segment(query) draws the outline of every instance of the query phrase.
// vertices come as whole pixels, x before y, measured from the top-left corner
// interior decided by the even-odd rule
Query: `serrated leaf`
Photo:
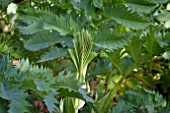
[[[16,98],[13,100],[11,100],[11,104],[9,104],[10,109],[9,110],[8,112],[11,113],[15,113],[24,112],[28,112],[28,111],[25,106],[27,105],[28,106],[29,105],[27,101],[23,100],[23,97],[22,99],[21,94],[18,94],[18,98]]]
[[[146,49],[147,51],[153,54],[158,53],[160,53],[161,49],[159,45],[157,39],[158,41],[156,34],[156,30],[155,30],[152,28],[151,27],[148,31],[147,35],[146,36],[146,42],[145,40]]]
[[[50,89],[51,91],[50,84],[47,82],[38,80],[34,80],[35,84],[36,84],[37,90],[42,91],[47,91],[47,93]]]
[[[67,54],[67,49],[60,48],[54,47],[56,48],[52,48],[48,51],[50,52],[45,53],[45,54],[42,59],[37,62],[43,62],[51,60],[58,58],[63,57]]]
[[[10,103],[8,112],[11,113],[29,112],[27,109],[28,106],[30,106],[26,100],[27,96],[28,98],[27,91],[30,90],[36,94],[33,96],[40,96],[45,102],[47,107],[50,112],[50,113],[55,112],[59,109],[57,107],[56,105],[58,101],[56,100],[55,96],[59,95],[58,94],[55,89],[50,86],[53,84],[55,84],[55,82],[54,82],[56,78],[54,78],[52,72],[49,70],[45,68],[31,65],[28,60],[21,60],[19,64],[12,68],[17,70],[17,74],[11,78],[6,79],[6,73],[3,73],[4,75],[2,79],[3,82],[0,85],[0,97],[9,101]],[[6,67],[8,66],[8,64],[12,65],[8,58],[4,57],[3,61],[0,63],[1,66],[1,63]]]
[[[123,5],[118,5],[114,6],[110,6],[106,7],[105,11],[107,16],[108,16],[120,24],[123,24],[121,25],[126,26],[133,29],[142,29],[146,28],[149,24],[149,20],[144,18],[144,17],[139,16],[136,12],[133,12],[127,8]]]
[[[43,23],[45,23],[47,19],[47,17],[54,18],[55,15],[52,13],[46,10],[37,10],[29,9],[25,9],[21,11],[20,10],[19,15],[17,19],[19,20],[17,26],[21,32],[23,34],[27,34],[25,35],[32,34],[36,34],[34,33],[45,31],[43,28]]]
[[[94,103],[93,99],[86,95],[88,94],[84,91],[80,90],[81,91],[75,91],[77,92],[66,89],[61,89],[57,91],[61,93],[60,94],[61,96],[65,96],[72,97],[80,99],[84,101],[92,108],[93,108],[93,109],[96,113],[100,113],[99,112],[95,104]]]
[[[50,46],[56,44],[54,43],[60,42],[59,39],[61,36],[60,37],[57,33],[43,32],[44,33],[39,33],[35,35],[30,39],[26,42],[25,47],[26,48],[30,50],[35,51],[46,48]]]
[[[126,44],[127,46],[128,41],[130,41],[131,37],[131,35],[130,34],[120,35],[115,35],[114,32],[106,29],[103,29],[99,30],[96,34],[96,35],[93,40],[94,43],[98,46],[103,48],[113,50],[111,49],[123,48]]]
[[[32,22],[32,23],[27,26],[22,27],[20,26],[18,27],[21,33],[23,34],[30,35],[34,34],[38,32],[42,32],[43,31],[42,24],[44,20],[40,18],[39,20],[35,21]]]
[[[53,86],[53,87],[58,89],[57,92],[60,93],[58,94],[62,96],[73,97],[80,99],[84,101],[97,112],[98,111],[95,106],[93,102],[95,101],[87,95],[87,91],[86,93],[82,88],[81,90],[82,83],[81,83],[77,80],[75,79],[75,75],[73,76],[64,76],[60,79],[57,80]]]
[[[167,0],[147,0],[150,2],[157,4],[161,3],[165,3],[169,1]]]
[[[9,58],[7,57],[2,56],[2,58],[0,62],[0,74],[4,74],[5,68],[5,67],[7,64],[8,61],[9,63]]]
[[[10,101],[9,108],[8,112],[11,113],[25,112],[29,112],[28,111],[26,107],[27,106],[29,106],[28,102],[25,100],[27,96],[27,94],[23,93],[26,91],[22,89],[18,89],[20,88],[18,86],[20,85],[12,85],[12,83],[10,82],[6,82],[5,84],[1,83],[1,88],[0,93],[1,97]],[[3,91],[2,89],[3,86]]]
[[[70,17],[69,19],[70,29],[74,31],[74,33],[75,33],[79,32],[82,28],[83,27],[79,24],[77,23],[79,22],[75,22],[73,19],[73,18]]]
[[[140,87],[140,91],[126,91],[124,95],[121,98],[120,96],[117,100],[118,102],[119,103],[114,106],[113,106],[112,110],[117,112],[134,111],[135,113],[138,112],[147,112],[149,113],[158,112],[166,106],[166,102],[164,98],[160,94],[155,92],[155,91],[148,90],[146,89],[141,89]],[[126,109],[121,109],[122,107]],[[141,107],[142,105],[142,109]]]
[[[55,30],[59,32],[61,34],[59,35],[64,35],[64,36],[71,33],[71,31],[69,21],[67,17],[59,16],[61,17],[55,16],[55,18],[48,18],[47,20],[43,25],[44,29],[49,30]]]
[[[61,16],[63,15],[58,16],[55,14],[47,10],[39,10],[27,9],[25,10],[20,12],[20,14],[18,20],[20,20],[24,22],[24,25],[21,21],[20,24],[19,23],[18,27],[23,34],[32,34],[36,33],[40,31],[47,30],[54,30],[58,32],[59,32],[60,35],[64,35],[64,36],[68,34],[72,34],[72,30],[78,31],[79,27],[73,20],[70,16],[70,18],[67,16]]]
[[[131,42],[129,42],[128,47],[127,45],[126,49],[128,52],[132,57],[135,62],[137,62],[140,58],[141,56],[140,55],[142,52],[142,47],[141,38],[140,40],[139,36],[134,36]]]
[[[128,6],[129,7],[133,8],[131,9],[138,12],[149,13],[156,8],[156,4],[150,3],[149,1],[145,0],[139,0],[141,1],[137,0],[125,0],[125,1]]]
[[[15,76],[17,74],[17,70],[14,68],[13,67],[11,63],[10,65],[5,66],[7,67],[7,68],[5,72],[3,73],[5,74],[7,78]]]
[[[43,20],[45,21],[47,17],[50,18],[48,17],[52,17],[55,15],[53,13],[47,10],[42,10],[44,9],[38,10],[31,8],[27,8],[29,9],[24,9],[19,11],[18,19],[22,21],[28,25],[29,25],[34,21],[39,22],[37,20],[45,19]],[[40,23],[43,21],[39,21]]]
[[[57,104],[59,103],[55,97],[57,94],[57,93],[53,91],[54,92],[49,93],[47,96],[46,95],[44,100],[45,102],[45,103],[50,113],[56,112],[57,108],[58,109],[56,105]]]

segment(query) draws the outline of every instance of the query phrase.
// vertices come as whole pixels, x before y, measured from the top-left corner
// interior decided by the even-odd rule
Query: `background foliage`
[[[13,0],[1,0],[0,31],[0,85],[0,112],[4,113],[33,112],[46,112],[73,113],[78,111],[83,113],[88,112],[110,113],[139,112],[146,112],[150,113],[157,112],[167,113],[170,112],[169,104],[170,98],[170,81],[169,71],[170,65],[169,61],[170,57],[170,50],[169,46],[170,38],[170,23],[169,19],[170,15],[170,1],[168,0],[94,0]],[[82,108],[77,109],[74,102],[76,99],[85,102]],[[15,66],[12,62],[19,59],[19,64]]]

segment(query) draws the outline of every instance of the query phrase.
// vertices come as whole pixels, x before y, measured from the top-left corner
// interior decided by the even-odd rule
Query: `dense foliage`
[[[0,37],[0,113],[22,113],[27,112],[36,113],[44,113],[48,112],[53,113],[123,113],[154,113],[158,112],[163,113],[169,113],[170,109],[169,105],[170,99],[170,65],[169,61],[170,57],[170,23],[169,19],[170,15],[170,0],[42,0],[1,0],[1,4],[0,28],[1,32]]]

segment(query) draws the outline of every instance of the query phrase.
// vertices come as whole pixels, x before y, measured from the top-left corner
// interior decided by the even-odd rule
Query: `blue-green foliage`
[[[4,110],[8,110],[9,113],[28,112],[27,108],[33,106],[33,103],[28,103],[27,99],[30,95],[34,95],[41,98],[45,103],[50,113],[55,112],[59,110],[58,105],[58,101],[56,97],[57,96],[66,96],[78,98],[83,100],[89,104],[92,108],[97,111],[93,103],[93,101],[81,87],[81,84],[76,80],[74,76],[58,77],[53,77],[53,75],[52,71],[46,68],[31,65],[28,60],[21,60],[19,64],[18,65],[14,67],[9,57],[3,56],[2,55],[0,62],[0,98],[5,100],[9,102],[8,104],[8,108],[1,106],[2,108],[0,109]]]

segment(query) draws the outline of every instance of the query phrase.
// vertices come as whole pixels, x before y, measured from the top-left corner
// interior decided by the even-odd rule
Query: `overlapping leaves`
[[[3,56],[0,62],[0,70],[1,68],[0,75],[1,79],[0,84],[1,82],[0,90],[1,98],[8,100],[10,102],[9,107],[9,113],[27,112],[28,111],[27,106],[31,106],[26,100],[26,99],[30,93],[27,93],[28,90],[31,90],[35,94],[43,99],[50,113],[54,112],[59,109],[57,105],[58,103],[58,99],[57,101],[56,96],[68,96],[78,98],[83,100],[89,104],[92,108],[96,110],[95,106],[93,104],[93,100],[88,96],[86,92],[81,89],[81,84],[76,80],[74,76],[69,76],[60,78],[56,77],[53,77],[53,76],[52,72],[48,69],[42,67],[34,66],[30,65],[28,60],[24,61],[25,60],[21,60],[19,64],[15,67],[13,67],[8,57]],[[6,73],[10,71],[13,73]],[[77,84],[72,84],[72,83],[76,83]]]
[[[18,27],[21,32],[24,36],[25,37],[27,37],[28,41],[26,41],[25,45],[26,49],[33,51],[37,51],[41,49],[45,49],[50,47],[57,43],[59,43],[63,46],[70,46],[71,45],[67,45],[70,41],[71,43],[70,37],[66,36],[67,35],[73,35],[73,31],[77,31],[81,28],[77,24],[71,17],[67,16],[61,16],[63,15],[58,16],[55,14],[47,10],[36,10],[31,9],[22,11],[21,12],[19,15],[18,22]],[[47,52],[43,58],[39,61],[43,62],[57,58],[58,58],[54,53],[54,49],[52,53],[50,49],[50,52]],[[65,54],[61,55],[60,56],[60,57],[64,55],[65,57]]]

